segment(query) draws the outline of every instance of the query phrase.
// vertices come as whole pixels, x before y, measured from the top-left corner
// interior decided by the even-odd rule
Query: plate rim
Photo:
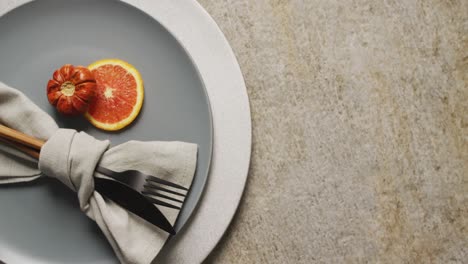
[[[213,118],[214,140],[210,174],[202,199],[194,215],[186,224],[182,234],[171,240],[156,259],[162,263],[202,263],[214,249],[225,233],[233,219],[242,199],[247,181],[251,158],[252,144],[252,130],[250,105],[247,90],[241,69],[236,57],[227,39],[215,21],[203,7],[196,1],[181,1],[161,0],[153,2],[149,0],[120,0],[125,2],[134,4],[155,18],[179,41],[192,58],[203,79],[210,99]],[[213,204],[207,205],[210,201],[205,201],[215,190],[213,180],[219,178],[221,171],[226,174],[227,170],[232,176],[237,177],[237,191],[230,198],[234,200],[229,206],[229,212],[224,215],[215,215],[219,218],[211,222],[217,226],[202,225],[207,216],[213,216],[213,208],[217,214],[219,210]],[[209,43],[206,38],[202,40],[184,29],[184,24],[190,24],[192,28],[198,27],[203,29],[211,38]],[[235,158],[239,169],[227,164],[232,162],[229,158],[223,157],[220,153],[226,154],[227,146],[228,144],[229,150],[240,156]],[[240,133],[230,133],[225,130],[229,123],[236,123],[242,128]],[[206,57],[207,53],[222,60],[223,67],[210,63],[210,59]],[[231,90],[226,86],[216,86],[227,81],[221,77],[228,77],[232,83],[236,83],[235,89]],[[154,11],[162,7],[170,14],[162,18],[163,12],[158,12],[159,16],[156,18]],[[223,99],[233,91],[236,98],[226,103]],[[199,239],[209,240],[203,244],[192,245],[200,241]],[[173,19],[178,16],[183,17],[184,21]],[[227,121],[225,114],[235,119]],[[243,146],[234,146],[233,142],[239,143]],[[206,48],[207,44],[211,44],[210,48]]]

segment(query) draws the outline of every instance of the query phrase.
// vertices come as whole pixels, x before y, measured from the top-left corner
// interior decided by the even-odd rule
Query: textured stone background
[[[468,0],[411,0],[405,1],[299,0],[295,1],[267,0],[199,0],[218,23],[233,47],[245,76],[252,107],[254,146],[248,185],[239,211],[225,237],[206,262],[215,263],[468,263]]]

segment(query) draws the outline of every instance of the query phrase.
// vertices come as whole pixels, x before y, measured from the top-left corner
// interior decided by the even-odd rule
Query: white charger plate
[[[251,132],[250,113],[247,94],[242,75],[234,55],[228,43],[215,23],[197,2],[193,1],[152,0],[123,0],[138,8],[151,16],[164,26],[181,44],[192,59],[205,85],[212,108],[214,136],[213,154],[209,179],[201,201],[194,214],[175,238],[168,243],[155,261],[163,263],[195,263],[202,262],[215,246],[227,228],[237,208],[245,186],[250,158],[251,138]],[[29,0],[11,0],[0,2],[0,16]]]

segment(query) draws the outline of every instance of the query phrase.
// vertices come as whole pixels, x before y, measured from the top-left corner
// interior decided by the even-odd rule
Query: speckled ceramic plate
[[[212,146],[212,126],[210,108],[204,85],[192,60],[175,38],[153,18],[132,6],[113,0],[39,0],[18,7],[0,18],[0,80],[22,91],[43,109],[52,115],[61,126],[85,131],[100,139],[110,139],[113,145],[133,139],[142,140],[186,141],[199,144],[198,167],[191,190],[176,225],[176,229],[180,230],[194,210],[201,195],[208,175]],[[8,263],[116,263],[116,259],[110,247],[96,226],[80,211],[75,195],[65,187],[51,180],[45,179],[34,183],[17,186],[0,187],[0,240],[0,258]],[[64,119],[47,102],[45,87],[54,70],[64,64],[85,65],[102,58],[120,58],[133,64],[141,73],[145,82],[145,102],[140,116],[129,128],[117,133],[107,133],[96,129],[83,119]]]

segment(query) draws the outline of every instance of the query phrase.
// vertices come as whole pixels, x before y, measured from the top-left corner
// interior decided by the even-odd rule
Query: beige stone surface
[[[241,206],[226,235],[206,263],[468,263],[468,0],[359,1],[355,0],[199,0],[222,29],[234,49],[245,77],[251,102],[254,140],[250,175]]]

